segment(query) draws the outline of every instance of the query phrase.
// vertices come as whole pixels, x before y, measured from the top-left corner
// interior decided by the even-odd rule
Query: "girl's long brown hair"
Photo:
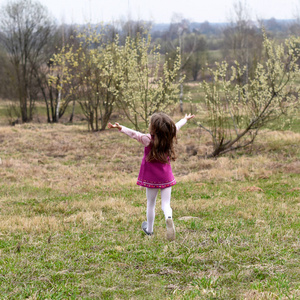
[[[166,163],[169,161],[168,158],[171,160],[175,160],[176,158],[174,147],[174,140],[176,143],[176,132],[177,130],[175,124],[171,118],[167,115],[163,113],[156,113],[152,115],[150,122],[150,133],[153,137],[151,150],[147,156],[147,160],[150,161],[156,160],[162,163]]]

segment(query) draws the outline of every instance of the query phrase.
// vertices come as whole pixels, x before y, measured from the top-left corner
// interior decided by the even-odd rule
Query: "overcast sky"
[[[41,3],[48,7],[51,14],[56,18],[58,22],[72,23],[103,22],[110,22],[122,19],[145,20],[150,20],[156,23],[169,23],[174,15],[178,14],[192,21],[199,22],[207,21],[212,22],[225,22],[229,20],[233,7],[234,0],[40,0]],[[248,0],[246,2],[253,20],[260,18],[268,19],[273,17],[277,19],[294,19],[300,6],[300,0]],[[0,5],[5,4],[8,0],[0,0]]]

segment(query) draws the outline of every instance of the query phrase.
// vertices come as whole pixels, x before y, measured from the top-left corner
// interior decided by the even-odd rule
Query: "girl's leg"
[[[172,210],[170,206],[171,194],[172,187],[168,187],[168,188],[161,189],[161,204],[163,212],[164,212],[165,218],[166,220],[169,217],[173,218],[172,217]]]
[[[161,192],[161,195],[162,209],[164,213],[166,221],[166,225],[167,229],[166,236],[169,241],[175,240],[175,228],[172,217],[172,210],[170,206],[171,194],[171,187],[160,190],[162,191]]]
[[[156,200],[158,192],[158,189],[148,188],[146,188],[147,206],[147,232],[152,233],[153,231],[153,227],[155,216],[155,208]]]

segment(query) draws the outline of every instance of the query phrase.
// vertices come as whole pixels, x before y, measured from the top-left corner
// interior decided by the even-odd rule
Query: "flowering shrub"
[[[299,56],[300,50],[299,46],[300,39],[293,37],[286,40],[284,44],[276,45],[275,42],[264,36],[264,60],[257,65],[253,78],[247,78],[245,85],[240,79],[247,74],[246,67],[242,67],[236,62],[230,67],[227,62],[217,63],[215,70],[209,69],[213,79],[212,82],[204,81],[201,85],[205,93],[205,100],[201,107],[206,113],[208,120],[205,124],[199,121],[199,126],[209,132],[212,138],[214,146],[213,152],[207,155],[210,157],[214,157],[236,149],[243,148],[253,143],[260,129],[269,122],[277,119],[284,114],[289,115],[292,109],[298,106],[298,97],[299,89],[295,83],[299,75]]]

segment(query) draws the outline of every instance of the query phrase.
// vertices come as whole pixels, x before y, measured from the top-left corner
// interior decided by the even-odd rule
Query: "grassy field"
[[[159,200],[156,209],[155,233],[153,237],[144,236],[140,225],[145,219],[146,207],[145,190],[135,184],[144,149],[135,141],[115,131],[88,133],[86,123],[69,126],[61,124],[29,124],[0,127],[0,299],[300,299],[300,174],[300,140],[299,125],[285,131],[264,130],[251,150],[243,153],[233,153],[215,160],[201,158],[212,146],[208,136],[191,121],[180,133],[177,147],[178,159],[173,165],[173,170],[178,183],[173,188],[171,201],[177,233],[175,242],[168,242],[165,237],[165,224]]]

